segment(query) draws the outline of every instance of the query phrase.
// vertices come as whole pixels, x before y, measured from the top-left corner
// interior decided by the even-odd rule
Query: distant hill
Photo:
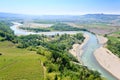
[[[26,15],[20,14],[7,13],[0,13],[0,17],[5,18],[14,18],[12,17],[17,18],[22,18],[26,17]]]
[[[120,15],[108,14],[86,14],[88,15],[83,15],[83,19],[95,21],[106,22],[108,22],[119,19],[120,21]]]
[[[75,22],[84,23],[99,22],[109,23],[114,22],[120,22],[120,15],[108,14],[93,14],[79,15],[42,15],[40,16],[36,15],[38,16],[34,15],[27,15],[19,14],[5,13],[0,13],[0,18],[3,19],[11,19],[9,20],[13,19],[17,19],[32,20],[46,20],[55,21],[70,22]]]

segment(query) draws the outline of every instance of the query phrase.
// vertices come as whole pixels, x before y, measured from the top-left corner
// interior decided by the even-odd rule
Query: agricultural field
[[[14,44],[8,41],[3,41],[5,42],[0,42],[0,54],[1,52],[0,59],[0,80],[44,80],[44,67],[42,65],[42,61],[46,60],[45,59],[43,56],[39,55],[32,51],[29,51],[25,49],[22,49],[16,48]]]
[[[98,23],[95,22],[93,23],[83,23],[85,24],[81,23],[67,23],[68,25],[73,26],[79,28],[83,28],[91,32],[98,34],[104,35],[105,34],[109,34],[117,31],[120,30],[120,27],[118,26],[114,26],[111,24],[107,23],[103,23],[99,22],[100,23],[96,22]]]

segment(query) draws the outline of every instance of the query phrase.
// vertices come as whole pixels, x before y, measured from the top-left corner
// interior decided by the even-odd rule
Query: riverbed
[[[88,67],[90,69],[95,70],[101,73],[101,75],[109,80],[118,80],[103,68],[99,65],[95,58],[93,54],[96,49],[100,47],[100,43],[99,45],[96,35],[93,34],[89,32],[83,31],[61,31],[47,32],[38,32],[40,33],[31,32],[24,30],[19,29],[18,25],[19,26],[22,25],[22,24],[14,22],[13,23],[14,25],[10,27],[14,32],[16,36],[17,34],[18,36],[22,35],[37,34],[52,35],[61,34],[59,35],[67,33],[65,34],[74,34],[82,32],[84,34],[85,34],[89,35],[89,39],[87,43],[83,46],[83,54],[78,57],[82,60],[82,61],[84,65]]]
[[[93,34],[88,32],[85,32],[83,33],[89,35],[89,39],[87,43],[83,46],[83,53],[81,57],[81,59],[84,65],[88,67],[90,69],[95,70],[101,73],[101,75],[109,80],[117,80],[117,79],[102,67],[101,67],[95,58],[93,53],[94,53],[95,50],[101,46],[99,43],[97,38],[96,35]]]

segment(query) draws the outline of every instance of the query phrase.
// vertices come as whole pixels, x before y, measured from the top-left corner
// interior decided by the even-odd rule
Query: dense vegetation
[[[109,45],[107,46],[108,48],[109,49],[116,55],[120,57],[120,31],[116,32],[111,34],[112,35],[107,36],[109,40],[108,40],[107,44]]]
[[[0,41],[2,41],[6,40],[15,42],[15,39],[14,41],[15,37],[13,31],[11,30],[9,26],[10,24],[2,21],[1,23],[0,21]]]
[[[79,34],[73,35],[66,34],[62,35],[49,36],[40,35],[42,36],[38,35],[33,35],[23,36],[19,37],[19,43],[18,47],[21,48],[27,48],[27,49],[32,51],[36,51],[36,53],[46,57],[47,59],[44,63],[45,68],[46,66],[47,71],[48,75],[47,73],[47,78],[45,78],[49,80],[53,79],[58,78],[56,79],[68,80],[66,79],[71,80],[80,80],[78,79],[85,80],[93,80],[91,79],[98,80],[103,80],[100,78],[100,74],[98,72],[90,70],[86,67],[73,63],[75,62],[79,62],[70,54],[69,54],[68,50],[71,48],[74,43],[81,43],[84,39],[84,38],[81,33],[77,33]]]
[[[8,32],[2,32],[2,30],[1,31],[4,35],[7,34],[13,36],[13,39],[6,38],[6,36],[4,36],[0,35],[2,37],[0,38],[5,38],[5,40],[8,40],[14,42],[15,39],[15,43],[9,44],[9,42],[8,41],[5,47],[4,45],[4,50],[2,47],[3,47],[1,43],[1,48],[0,51],[5,55],[8,57],[5,57],[1,55],[0,57],[3,57],[1,58],[2,64],[1,62],[2,66],[0,67],[0,71],[1,71],[2,67],[9,65],[10,63],[11,65],[12,65],[9,71],[9,68],[7,68],[7,72],[3,71],[1,74],[3,78],[4,79],[8,79],[4,77],[6,76],[8,74],[12,74],[11,78],[16,79],[28,79],[33,80],[35,76],[35,80],[39,80],[38,74],[39,74],[43,75],[41,79],[45,78],[47,80],[59,80],[57,79],[66,80],[102,80],[99,73],[96,71],[89,70],[88,68],[79,64],[77,64],[78,62],[75,57],[74,57],[70,54],[69,54],[68,50],[71,49],[73,44],[76,43],[82,43],[82,42],[84,39],[83,35],[80,33],[79,33],[75,35],[69,35],[69,34],[50,36],[40,35],[36,35],[18,36],[20,37],[15,36],[8,26],[4,25],[7,27],[1,27],[1,29],[5,30]],[[38,54],[29,54],[33,52],[35,52]],[[8,64],[7,63],[5,60],[8,60],[9,57],[10,59],[8,62]],[[22,74],[19,70],[22,70],[23,72]],[[15,76],[12,75],[14,73],[16,73]],[[24,74],[25,74],[25,76],[21,75]],[[44,68],[46,68],[46,72],[45,70]],[[6,42],[1,42],[4,43],[5,43]],[[7,46],[8,43],[9,46]],[[30,51],[27,51],[28,49]],[[26,77],[29,76],[29,78]],[[23,62],[20,61],[22,60]],[[15,67],[15,70],[13,70],[14,69]],[[23,69],[25,68],[26,70]],[[45,72],[46,74],[43,73]],[[5,74],[6,74],[6,75],[2,75]],[[3,26],[2,24],[1,26]],[[40,69],[39,67],[40,65]],[[13,71],[11,71],[12,69]],[[13,72],[15,71],[17,72]],[[9,77],[8,75],[7,77]],[[15,47],[16,46],[18,47]],[[27,52],[27,55],[26,53]],[[17,54],[18,53],[20,54]],[[37,64],[34,64],[35,63]],[[19,75],[16,75],[17,74]],[[45,76],[47,77],[44,77]]]
[[[51,27],[53,30],[64,31],[80,31],[81,30],[86,31],[86,29],[76,28],[78,27],[73,27],[69,25],[62,23],[58,23],[56,24]]]
[[[38,32],[48,32],[52,30],[45,28],[36,28],[24,27],[20,27],[20,29],[31,31]]]
[[[85,29],[74,27],[71,26],[63,23],[57,23],[52,26],[48,28],[38,28],[24,27],[20,27],[20,29],[31,31],[38,32],[43,32],[56,31],[80,31],[81,30],[86,31],[86,29]]]

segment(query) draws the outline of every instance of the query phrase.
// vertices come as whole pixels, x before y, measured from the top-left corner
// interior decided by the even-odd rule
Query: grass
[[[108,24],[102,23],[94,23],[90,24],[83,24],[84,27],[89,28],[106,28],[104,29],[109,28],[110,28]]]
[[[119,37],[120,33],[120,30],[117,31],[112,34],[118,35]]]
[[[112,51],[112,53],[113,53],[119,57],[120,57],[120,43],[119,45],[120,41],[120,31],[116,31],[118,32],[115,32],[107,36],[108,40],[109,38],[107,45],[108,43],[107,48]]]
[[[113,34],[108,35],[109,40],[112,40],[114,42],[120,42],[120,31],[116,31],[116,32],[111,33]]]
[[[44,80],[44,71],[43,67],[41,63],[46,60],[45,57],[42,56],[35,53],[36,52],[29,51],[25,49],[22,49],[16,48],[14,44],[10,42],[6,41],[4,42],[0,42],[0,53],[2,53],[2,55],[0,55],[0,80]]]

